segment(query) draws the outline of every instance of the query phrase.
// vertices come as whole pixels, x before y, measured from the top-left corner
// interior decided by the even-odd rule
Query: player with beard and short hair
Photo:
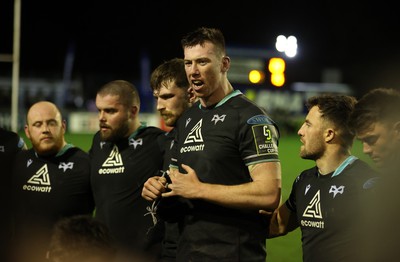
[[[364,219],[362,205],[367,195],[371,194],[367,186],[376,175],[373,169],[366,163],[351,154],[351,150],[355,133],[351,130],[349,120],[356,101],[354,97],[343,95],[320,95],[308,99],[307,103],[308,113],[303,124],[298,132],[301,141],[300,154],[301,158],[315,161],[316,166],[303,171],[295,180],[289,198],[272,214],[269,238],[285,235],[300,226],[302,235],[303,261],[361,261],[358,247],[360,238],[360,222]]]
[[[13,220],[15,261],[43,261],[53,225],[60,219],[68,216],[84,214],[91,215],[94,209],[94,202],[90,182],[90,159],[87,153],[71,144],[67,143],[65,139],[66,123],[56,105],[47,101],[42,101],[34,104],[29,108],[26,119],[25,134],[32,144],[32,148],[20,152],[16,155],[13,167],[12,199],[13,203]]]
[[[121,255],[146,261],[152,261],[160,256],[161,246],[161,237],[154,231],[149,230],[154,226],[152,210],[147,209],[149,203],[140,196],[144,182],[150,177],[158,175],[163,166],[164,147],[166,142],[165,132],[159,128],[145,125],[147,124],[139,120],[140,100],[138,92],[134,85],[127,81],[121,80],[116,80],[107,83],[98,90],[96,97],[96,107],[98,108],[99,130],[94,136],[89,153],[91,157],[91,179],[96,207],[95,217],[108,226],[113,237],[116,241]]]
[[[151,74],[150,83],[154,96],[157,101],[157,108],[166,126],[171,129],[167,134],[168,140],[166,146],[166,151],[163,171],[168,171],[171,157],[171,150],[176,131],[175,126],[180,116],[191,106],[195,99],[184,69],[184,60],[179,58],[174,58],[159,65]],[[167,175],[162,176],[155,176],[148,179],[144,185],[142,192],[142,196],[147,200],[152,201],[153,208],[156,208],[157,215],[160,219],[165,231],[162,248],[162,256],[161,261],[175,261],[177,244],[179,239],[179,230],[177,221],[182,213],[185,209],[184,201],[180,198],[161,198],[161,194],[166,191]]]

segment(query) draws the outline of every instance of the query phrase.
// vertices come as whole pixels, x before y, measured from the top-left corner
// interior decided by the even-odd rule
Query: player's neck
[[[350,156],[350,152],[337,152],[333,154],[329,154],[327,151],[322,157],[317,160],[316,159],[316,164],[321,175],[325,175],[333,172]]]
[[[233,92],[233,88],[229,81],[226,81],[226,83],[222,84],[222,86],[215,90],[211,95],[207,97],[203,97],[199,98],[202,107],[206,108],[210,106],[216,105],[218,103],[228,95]]]

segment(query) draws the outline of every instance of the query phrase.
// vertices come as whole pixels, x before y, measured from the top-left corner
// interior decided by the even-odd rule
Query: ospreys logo
[[[319,189],[307,206],[303,213],[303,217],[305,217],[315,219],[322,219],[322,215],[320,197],[320,191]],[[300,221],[301,225],[301,226],[319,228],[324,228],[324,221],[307,220],[303,219]]]
[[[333,198],[335,198],[338,193],[343,194],[344,192],[344,190],[345,186],[341,185],[343,186],[336,187],[336,185],[332,185],[329,191],[329,193],[333,193]]]
[[[27,182],[27,184],[23,185],[23,190],[29,191],[33,191],[46,193],[50,193],[51,189],[50,179],[47,164],[44,164]]]
[[[203,143],[202,130],[201,132],[202,122],[202,118],[191,130],[187,136],[184,142],[184,144]],[[203,144],[194,144],[196,145],[191,145],[185,146],[180,149],[180,153],[184,153],[194,151],[203,151],[205,145]]]
[[[129,140],[129,146],[133,146],[135,150],[138,145],[143,145],[143,140],[144,139],[140,138],[137,140],[136,140],[132,138],[130,139]]]
[[[123,164],[122,158],[116,145],[115,144],[109,156],[105,161],[102,166],[104,168],[100,168],[98,172],[100,174],[116,174],[123,173],[125,168]]]
[[[213,122],[214,120],[214,125],[216,125],[218,121],[224,122],[226,116],[225,114],[220,116],[216,114],[215,114],[212,119],[211,121]]]
[[[67,169],[71,169],[72,171],[74,163],[72,162],[64,163],[66,162],[60,162],[59,166],[58,167],[59,169],[63,169],[64,173],[65,173]]]

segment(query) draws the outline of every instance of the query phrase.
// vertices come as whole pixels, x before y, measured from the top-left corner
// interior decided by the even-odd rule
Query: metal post
[[[18,109],[19,87],[19,77],[20,55],[20,26],[21,4],[21,0],[14,0],[14,26],[13,47],[13,51],[12,58],[13,56],[12,67],[12,93],[11,124],[11,128],[14,132],[18,132]]]

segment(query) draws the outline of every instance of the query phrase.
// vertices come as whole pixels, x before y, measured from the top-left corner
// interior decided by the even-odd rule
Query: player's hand
[[[150,178],[144,183],[144,185],[142,190],[142,194],[141,194],[143,198],[149,201],[153,201],[159,197],[160,197],[163,192],[166,192],[167,183],[167,179],[164,177],[158,176],[154,176]]]
[[[171,169],[169,176],[170,176],[171,182],[168,186],[169,191],[162,194],[162,197],[166,197],[178,195],[185,198],[191,199],[198,198],[203,184],[198,178],[195,170],[185,164],[181,164],[182,168],[188,173],[181,173],[176,169]]]

